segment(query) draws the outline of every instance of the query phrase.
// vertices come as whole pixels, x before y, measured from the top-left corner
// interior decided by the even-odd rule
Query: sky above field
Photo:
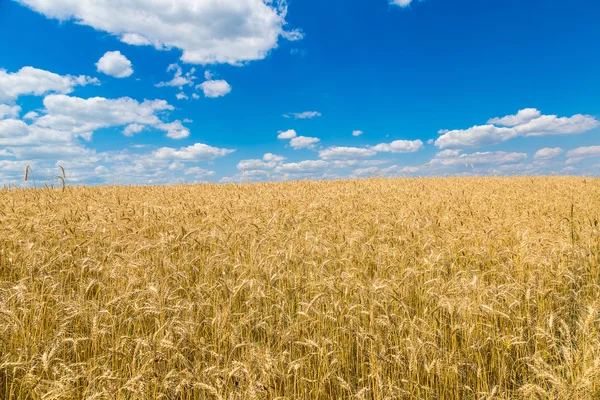
[[[21,185],[27,164],[38,183],[52,183],[62,164],[71,184],[161,184],[183,182],[233,182],[385,176],[502,175],[527,174],[600,175],[600,2],[593,0],[489,0],[291,0],[287,2],[251,0],[0,0],[0,183]]]

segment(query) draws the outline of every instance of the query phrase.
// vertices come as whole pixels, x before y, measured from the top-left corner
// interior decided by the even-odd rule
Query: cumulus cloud
[[[528,108],[521,110],[515,115],[511,115],[500,118],[498,117],[490,119],[487,123],[490,124],[502,126],[512,127],[526,123],[532,120],[541,116],[541,112],[534,108]]]
[[[159,129],[167,132],[167,137],[175,140],[188,138],[191,132],[183,126],[181,122],[177,120],[169,123],[161,123],[155,126],[155,127]]]
[[[230,93],[232,89],[228,82],[224,80],[207,80],[197,86],[197,89],[201,89],[204,93],[204,96],[208,98],[215,98],[222,97]]]
[[[266,162],[274,162],[276,163],[283,162],[286,158],[282,156],[271,153],[266,153],[265,155],[264,153],[263,160]]]
[[[96,65],[98,71],[110,76],[117,78],[125,78],[131,76],[133,73],[132,63],[119,51],[109,51],[104,54],[99,60]]]
[[[46,145],[59,143],[63,145],[76,143],[76,136],[68,132],[63,132],[36,126],[27,125],[24,121],[13,119],[0,120],[0,146],[13,147]]]
[[[564,152],[562,148],[556,147],[558,148],[544,148],[537,151],[534,156],[534,159],[539,160],[548,160],[556,157],[560,155]]]
[[[572,158],[576,158],[581,159],[591,157],[600,156],[600,146],[588,146],[586,147],[581,147],[571,150],[567,152],[567,157]]]
[[[21,111],[21,107],[14,105],[12,105],[0,104],[0,119],[11,118],[18,118],[19,115]]]
[[[224,63],[236,65],[255,60],[264,59],[270,51],[278,46],[278,39],[282,37],[288,40],[299,40],[303,36],[300,30],[285,30],[287,7],[284,2],[275,2],[260,0],[231,0],[209,1],[187,0],[150,0],[16,0],[20,3],[47,17],[62,20],[73,20],[78,24],[90,26],[97,30],[107,32],[120,38],[120,40],[131,45],[151,45],[160,50],[175,48],[183,50],[181,60],[187,63],[203,64]]]
[[[311,173],[320,172],[327,168],[328,164],[326,161],[320,160],[306,160],[296,163],[288,163],[280,165],[275,170],[279,173],[297,174],[302,173]]]
[[[364,132],[360,130],[355,130],[352,132],[352,136],[356,137],[360,136],[364,134]]]
[[[291,147],[295,149],[310,148],[314,147],[316,143],[320,142],[320,139],[313,137],[298,136],[291,139],[290,143]]]
[[[73,76],[69,75],[63,76],[47,71],[27,66],[14,73],[8,73],[5,69],[0,69],[0,103],[7,103],[12,102],[22,95],[32,95],[41,96],[47,93],[56,93],[67,94],[72,92],[76,86],[84,86],[90,84],[99,84],[98,80],[85,75],[77,76]]]
[[[366,168],[362,168],[356,169],[353,171],[353,175],[358,176],[374,175],[379,173],[379,168],[375,167],[370,167]]]
[[[296,131],[292,129],[285,131],[280,131],[278,135],[278,139],[282,140],[295,138],[297,135]]]
[[[451,130],[441,135],[435,142],[435,146],[443,149],[448,148],[463,148],[482,147],[482,146],[498,144],[518,136],[518,134],[513,128],[499,127],[492,125],[484,125],[482,126],[474,126],[468,129],[462,130]]]
[[[390,143],[382,143],[372,147],[371,149],[377,152],[405,153],[410,153],[420,151],[425,146],[421,140],[407,141],[409,140],[397,140]]]
[[[124,135],[130,137],[134,135],[135,134],[142,132],[144,129],[144,125],[134,123],[134,124],[127,125],[123,132]]]
[[[366,158],[375,156],[378,153],[374,150],[364,148],[350,147],[331,147],[326,149],[319,152],[319,157],[324,160],[346,160],[362,158]]]
[[[23,119],[28,120],[34,120],[38,118],[40,114],[34,111],[31,111],[27,113],[23,116]]]
[[[468,165],[504,164],[521,162],[527,158],[527,154],[523,153],[497,151],[495,152],[479,152],[467,154],[451,155],[447,153],[441,157],[437,156],[430,161],[431,165],[451,166]]]
[[[185,175],[189,175],[193,176],[197,179],[199,179],[215,175],[215,172],[211,170],[204,169],[199,167],[193,167],[186,169],[184,172]]]
[[[315,111],[304,111],[306,112],[294,113],[289,113],[282,115],[286,118],[303,119],[311,119],[313,118],[322,116],[323,115],[319,112]]]
[[[173,110],[172,106],[163,100],[145,100],[140,103],[133,99],[125,97],[116,99],[109,99],[101,97],[95,97],[86,99],[64,95],[50,95],[45,97],[43,102],[46,109],[46,114],[36,120],[35,125],[65,132],[71,132],[88,140],[97,129],[124,126],[134,124],[153,127],[157,129],[166,131],[169,137],[180,139],[189,136],[189,132],[177,121],[166,123],[159,118],[159,114],[164,111]]]
[[[161,148],[155,151],[152,155],[158,159],[167,160],[196,161],[203,161],[212,160],[219,157],[223,157],[236,151],[233,149],[218,148],[200,143],[196,143],[194,145],[177,149],[166,147]]]
[[[489,120],[487,125],[477,126],[462,130],[446,130],[440,131],[441,135],[435,142],[435,146],[442,148],[472,148],[498,144],[520,136],[539,136],[575,134],[584,133],[600,126],[600,122],[592,116],[578,114],[571,117],[559,117],[555,115],[541,115],[541,112],[532,108],[521,110],[516,114]]]
[[[591,116],[578,114],[571,117],[558,117],[555,115],[545,115],[530,121],[524,124],[516,126],[515,129],[519,134],[527,136],[565,135],[568,134],[577,134],[589,131],[600,126],[600,122]]]
[[[262,160],[256,159],[241,160],[238,164],[236,169],[244,171],[255,170],[259,170],[272,169],[282,164],[285,159],[285,157],[277,155],[270,153],[265,153]]]
[[[188,72],[184,74],[180,66],[176,64],[172,64],[167,67],[167,72],[174,72],[173,78],[169,81],[165,82],[161,82],[155,85],[157,87],[176,87],[182,90],[184,86],[193,86],[194,80],[197,78],[194,76],[195,68],[191,68]]]

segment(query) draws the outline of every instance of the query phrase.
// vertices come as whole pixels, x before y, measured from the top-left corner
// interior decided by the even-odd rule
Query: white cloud
[[[280,131],[278,135],[278,139],[284,140],[285,139],[291,139],[296,137],[297,135],[296,131],[292,129],[285,131]]]
[[[263,160],[266,162],[274,162],[276,163],[283,162],[286,158],[282,156],[270,153],[266,153],[265,155],[264,153]]]
[[[179,100],[186,100],[190,98],[184,93],[182,92],[177,94],[176,95],[176,99]]]
[[[527,108],[522,110],[521,110],[515,115],[511,115],[500,118],[498,117],[490,119],[487,123],[493,125],[512,127],[526,123],[532,120],[541,116],[541,112],[534,108]]]
[[[241,160],[237,165],[237,169],[240,170],[249,170],[262,169],[266,168],[266,164],[263,160],[255,159],[249,159],[247,160]]]
[[[200,97],[198,94],[194,93],[192,94],[192,98],[198,100]]]
[[[177,161],[176,161],[172,163],[171,163],[168,168],[173,171],[182,170],[185,168],[185,164],[181,162]]]
[[[275,171],[279,173],[289,173],[293,174],[302,173],[311,173],[323,171],[328,165],[327,161],[319,160],[307,160],[296,163],[289,163],[283,164],[277,167]]]
[[[534,159],[539,160],[546,160],[554,158],[560,155],[564,152],[563,149],[556,147],[558,148],[544,148],[537,151],[534,156]]]
[[[319,112],[315,111],[304,111],[306,112],[294,113],[289,113],[282,115],[286,118],[303,119],[311,119],[313,118],[322,116],[323,115]]]
[[[182,90],[184,86],[192,86],[194,81],[197,78],[194,76],[195,68],[191,68],[188,72],[184,74],[180,66],[176,64],[172,64],[168,66],[167,71],[168,72],[174,71],[174,76],[171,81],[165,82],[161,82],[155,85],[157,87],[176,87]]]
[[[506,164],[520,162],[527,158],[527,154],[523,153],[509,152],[498,151],[494,152],[479,152],[468,154],[463,154],[454,156],[447,154],[443,157],[436,157],[430,161],[432,165],[452,166],[467,165]]]
[[[545,115],[530,121],[524,124],[516,126],[515,129],[519,134],[527,136],[565,135],[566,134],[579,134],[591,130],[600,126],[600,122],[591,116],[578,114],[571,117],[562,117],[560,118],[555,115]]]
[[[485,125],[481,126],[474,126],[465,130],[451,130],[441,135],[435,142],[435,146],[442,148],[457,148],[482,147],[482,146],[498,144],[507,140],[517,137],[518,135],[514,128],[498,127],[491,125]]]
[[[581,159],[591,157],[600,156],[600,146],[589,146],[587,147],[581,147],[571,150],[567,152],[567,157]]]
[[[14,105],[12,105],[0,104],[0,119],[11,118],[18,118],[19,115],[21,111],[21,107]]]
[[[360,168],[353,171],[354,176],[379,175],[385,176],[394,175],[402,175],[415,173],[420,171],[420,167],[403,167],[396,165],[392,165],[392,166],[385,168],[372,167],[366,168]]]
[[[218,148],[199,143],[194,144],[194,145],[177,149],[166,147],[160,148],[153,153],[153,156],[158,159],[169,160],[196,161],[203,161],[212,160],[216,158],[225,156],[235,151],[235,149]]]
[[[97,166],[94,170],[94,173],[97,175],[105,175],[109,173],[109,171],[105,166],[99,165],[101,166]]]
[[[390,4],[395,5],[402,7],[406,7],[410,5],[412,1],[413,0],[390,0]]]
[[[354,130],[352,133],[353,136],[356,137],[360,136],[365,133],[364,132],[360,130]]]
[[[34,120],[38,118],[40,114],[34,111],[31,111],[27,113],[23,116],[23,119],[28,120]]]
[[[71,93],[76,86],[84,86],[90,84],[99,84],[98,80],[87,76],[62,76],[43,70],[30,67],[23,67],[18,72],[12,73],[8,73],[5,69],[0,69],[0,103],[12,102],[22,95],[33,95],[40,96],[50,92],[65,94]]]
[[[379,168],[375,167],[370,167],[366,168],[360,168],[353,171],[353,174],[357,176],[375,175],[376,174],[380,172]]]
[[[216,98],[224,96],[230,93],[232,89],[230,85],[224,80],[208,80],[195,87],[203,90],[205,97],[210,98]]]
[[[169,123],[163,123],[156,125],[157,128],[163,130],[167,132],[167,137],[177,140],[180,139],[184,139],[190,136],[190,131],[181,124],[179,120]]]
[[[532,108],[520,110],[517,114],[489,120],[487,125],[473,127],[463,130],[440,131],[441,135],[434,143],[438,148],[458,148],[479,147],[498,144],[520,136],[537,136],[556,135],[577,134],[586,132],[600,126],[600,122],[591,116],[578,114],[571,117],[558,117],[554,115],[542,115],[538,110]],[[505,125],[501,127],[492,124]]]
[[[133,33],[126,33],[121,36],[121,41],[128,44],[136,46],[141,46],[152,45],[152,43],[148,39],[141,35]]]
[[[0,146],[12,147],[29,146],[36,146],[59,143],[62,145],[75,144],[76,136],[68,132],[62,132],[50,129],[29,125],[20,120],[12,119],[0,120]]]
[[[131,76],[133,73],[132,63],[119,51],[109,51],[104,54],[99,60],[96,65],[98,71],[110,76],[117,78],[125,78]]]
[[[420,151],[425,146],[421,140],[407,141],[409,140],[397,140],[390,143],[382,143],[372,147],[371,149],[378,152],[404,153],[408,153]]]
[[[276,167],[282,163],[286,158],[282,156],[277,155],[270,153],[266,153],[261,160],[257,159],[253,159],[243,160],[238,163],[237,168],[239,170],[248,171],[257,170],[272,169]]]
[[[326,149],[319,152],[319,157],[324,160],[345,160],[361,158],[366,158],[375,156],[378,153],[374,150],[364,148],[350,147],[331,147]]]
[[[43,101],[46,108],[46,114],[35,121],[36,126],[44,127],[64,132],[69,132],[88,139],[97,129],[124,126],[134,124],[153,127],[157,129],[166,131],[168,136],[177,139],[189,136],[189,131],[178,121],[166,123],[159,118],[159,113],[173,109],[173,107],[164,100],[145,100],[141,103],[131,98],[108,99],[100,97],[86,99],[64,95],[49,95]],[[136,133],[131,130],[127,133]]]
[[[195,177],[197,179],[203,178],[215,175],[215,172],[210,170],[203,169],[199,167],[192,167],[185,170],[185,175],[191,175]]]
[[[246,62],[265,58],[269,51],[277,47],[279,36],[293,41],[303,37],[299,30],[285,31],[287,8],[284,2],[275,2],[260,0],[231,0],[209,1],[187,0],[59,0],[16,0],[47,17],[62,20],[73,20],[78,24],[90,26],[98,30],[107,32],[120,38],[123,42],[133,45],[151,45],[160,50],[178,48],[183,51],[182,60],[187,63],[206,64],[219,63],[240,64]]]
[[[444,150],[436,154],[436,158],[456,157],[457,156],[461,153],[461,150],[457,149],[452,150],[450,149],[446,150]]]
[[[130,137],[134,135],[135,134],[142,132],[144,129],[144,125],[136,124],[129,124],[131,125],[127,125],[123,132],[124,135]]]
[[[352,168],[361,167],[367,167],[380,165],[385,164],[391,161],[387,160],[361,159],[350,159],[346,160],[334,160],[329,163],[331,168],[345,168],[354,167]]]
[[[384,175],[395,174],[413,174],[418,172],[422,170],[422,167],[416,166],[406,166],[402,167],[397,165],[395,165],[388,167],[380,170]]]
[[[295,149],[310,148],[314,147],[316,143],[320,142],[320,139],[312,137],[310,137],[298,136],[291,139],[290,143],[291,147]]]

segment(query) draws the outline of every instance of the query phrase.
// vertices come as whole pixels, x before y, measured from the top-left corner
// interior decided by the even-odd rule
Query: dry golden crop
[[[534,178],[493,178],[374,179],[353,181],[138,187],[74,187],[0,191],[0,399],[573,399],[600,399],[600,179],[556,177]]]

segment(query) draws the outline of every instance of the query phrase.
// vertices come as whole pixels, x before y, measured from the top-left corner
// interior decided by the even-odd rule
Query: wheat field
[[[0,191],[0,399],[599,399],[600,393],[600,179],[563,177],[375,179],[350,181],[132,187],[69,187],[61,189],[15,189]]]

